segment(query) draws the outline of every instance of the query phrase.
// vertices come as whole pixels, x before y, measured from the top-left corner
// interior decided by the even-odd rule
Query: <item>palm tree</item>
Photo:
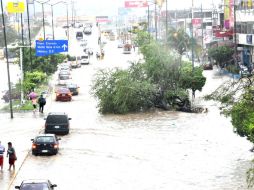
[[[185,32],[183,28],[178,29],[172,28],[170,28],[168,34],[167,44],[170,48],[174,49],[182,56],[184,52],[191,48],[191,37]]]

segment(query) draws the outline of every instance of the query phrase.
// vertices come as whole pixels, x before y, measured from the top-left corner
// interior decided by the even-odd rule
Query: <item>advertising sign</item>
[[[234,0],[224,0],[224,25],[226,29],[229,29],[233,27],[234,23]]]
[[[199,18],[196,18],[192,19],[192,25],[195,27],[201,27],[202,21],[203,20]]]
[[[96,16],[96,22],[100,23],[105,22],[110,22],[111,20],[107,17],[109,16]]]
[[[8,2],[7,5],[7,12],[10,13],[23,13],[25,11],[25,7],[24,2]]]
[[[145,1],[139,0],[135,0],[137,1],[132,0],[134,1],[125,1],[125,8],[138,8],[147,7],[148,6],[148,2],[144,0]]]

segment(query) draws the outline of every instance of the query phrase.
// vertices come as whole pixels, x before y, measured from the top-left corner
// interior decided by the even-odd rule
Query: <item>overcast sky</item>
[[[75,0],[78,13],[101,15],[116,15],[118,7],[124,7],[124,1],[126,0]],[[181,9],[185,8],[186,9],[191,7],[192,2],[192,0],[173,0],[168,0],[168,9]],[[218,5],[222,0],[193,0],[193,1],[194,1],[194,6],[200,7],[202,3],[204,8],[205,7],[211,7],[214,5],[212,4]],[[150,0],[148,1],[152,1],[154,0]]]
[[[124,7],[124,2],[129,0],[51,0],[48,2],[52,4],[62,1],[65,1],[69,3],[69,8],[71,7],[70,5],[72,1],[76,2],[75,3],[75,8],[77,12],[77,15],[93,15],[98,16],[117,15],[119,6],[120,7]],[[169,10],[176,9],[187,9],[191,7],[192,1],[192,0],[172,0],[168,0],[168,8]],[[214,5],[218,6],[217,5],[223,1],[221,0],[193,0],[196,7],[200,7],[202,3],[204,8],[208,7],[212,7]],[[58,15],[62,15],[65,14],[66,10],[64,7],[64,5],[60,3],[60,4],[54,6],[54,14]],[[35,2],[36,12],[41,12],[41,4]],[[50,11],[50,7],[49,5],[45,5],[45,11]],[[5,4],[10,1],[19,1],[17,0],[3,0],[4,4]],[[134,8],[132,9],[139,12],[139,8]],[[42,2],[48,1],[46,0],[36,0]],[[149,0],[148,1],[152,2],[155,0]],[[165,8],[165,2],[163,8],[164,10]],[[25,3],[25,0],[18,0],[20,1],[24,1]],[[128,1],[132,1],[134,0],[130,0]],[[136,0],[139,1],[141,0]]]

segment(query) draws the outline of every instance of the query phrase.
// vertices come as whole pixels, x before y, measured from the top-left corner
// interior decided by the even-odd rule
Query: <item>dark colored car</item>
[[[69,132],[70,125],[69,120],[71,120],[66,113],[60,112],[52,112],[50,113],[49,113],[46,119],[45,126],[45,133],[58,134],[68,134]]]
[[[51,180],[26,180],[22,181],[22,182],[20,186],[15,186],[15,189],[26,190],[54,190],[55,186],[56,187],[58,186],[55,184],[53,184],[49,181]]]
[[[32,141],[32,154],[35,155],[41,154],[54,155],[58,153],[59,147],[59,140],[61,140],[62,139],[55,136],[57,135],[53,134],[42,134],[37,136],[33,139],[31,139]]]
[[[206,70],[213,70],[213,65],[211,63],[207,63],[203,65],[203,69]]]
[[[74,95],[78,95],[79,93],[79,86],[76,84],[75,84],[69,83],[71,84],[67,84],[66,87],[67,88],[69,89],[73,96]]]
[[[63,87],[56,90],[56,101],[71,101],[72,99],[72,95],[71,91],[67,88],[65,87]]]
[[[20,99],[21,97],[21,92],[16,89],[12,89],[11,93],[12,92],[11,96],[12,98],[13,99]],[[7,91],[5,91],[3,96],[2,98],[7,104],[10,100],[10,94],[8,89]]]

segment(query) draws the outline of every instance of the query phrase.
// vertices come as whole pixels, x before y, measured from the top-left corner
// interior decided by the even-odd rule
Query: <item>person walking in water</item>
[[[3,165],[4,157],[5,147],[1,144],[1,140],[0,143],[0,162],[1,172],[3,169]]]
[[[17,159],[15,149],[13,147],[11,142],[8,142],[8,144],[7,157],[9,157],[9,169],[10,171],[12,166],[15,171],[15,162]]]
[[[46,100],[43,96],[42,93],[40,97],[38,100],[39,108],[39,112],[43,113],[44,109],[44,107],[46,104]]]
[[[34,110],[33,108],[33,113],[37,112],[36,111],[36,106],[37,108],[36,104],[37,106],[37,99],[35,98],[33,98],[31,99],[32,103]]]

